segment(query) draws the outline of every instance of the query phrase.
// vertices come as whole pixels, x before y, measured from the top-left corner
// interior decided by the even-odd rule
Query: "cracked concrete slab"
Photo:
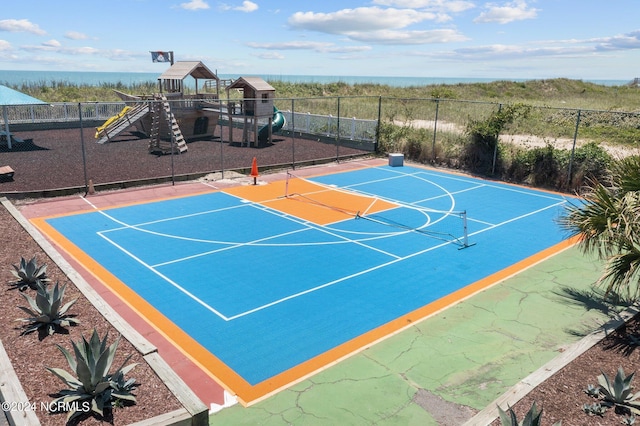
[[[438,426],[464,423],[474,411],[480,411],[513,386],[560,353],[566,345],[578,341],[581,336],[574,332],[591,324],[593,329],[608,319],[603,313],[561,295],[563,288],[589,290],[600,275],[602,264],[584,256],[577,248],[571,248],[410,327],[250,407],[233,406],[210,416],[210,424],[249,425],[405,425]]]

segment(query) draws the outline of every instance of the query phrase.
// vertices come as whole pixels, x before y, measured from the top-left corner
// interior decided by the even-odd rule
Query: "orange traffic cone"
[[[254,185],[258,184],[257,183],[258,171],[257,160],[255,156],[252,161],[251,172],[250,176],[254,178]]]

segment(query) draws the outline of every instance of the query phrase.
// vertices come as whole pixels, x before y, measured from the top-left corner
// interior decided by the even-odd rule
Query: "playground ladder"
[[[144,117],[149,111],[148,105],[141,103],[134,106],[134,107],[121,117],[113,122],[103,129],[98,131],[100,138],[96,143],[102,144],[110,142],[112,138],[116,137],[125,130],[131,126],[137,121]]]
[[[153,103],[152,112],[152,123],[149,147],[149,152],[159,152],[163,154],[171,153],[174,146],[179,154],[187,151],[187,145],[185,139],[173,114],[166,96],[162,94],[153,97],[157,101]],[[171,137],[171,141],[163,141],[160,134],[161,122],[161,118],[163,114],[170,129]]]

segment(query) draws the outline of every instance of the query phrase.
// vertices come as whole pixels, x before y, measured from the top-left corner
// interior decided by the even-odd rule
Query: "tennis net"
[[[414,204],[400,202],[364,192],[323,184],[303,178],[287,172],[287,179],[285,185],[285,198],[305,202],[329,211],[335,212],[359,220],[365,220],[375,224],[372,231],[382,233],[382,229],[393,228],[392,233],[402,233],[413,232],[456,245],[460,248],[464,248],[474,245],[469,243],[466,211],[436,210]],[[311,185],[304,186],[305,193],[296,190],[302,187],[303,182]]]

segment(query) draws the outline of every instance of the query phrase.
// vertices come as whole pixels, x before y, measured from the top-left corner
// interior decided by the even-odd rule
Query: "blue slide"
[[[273,133],[277,132],[283,128],[286,123],[285,115],[281,112],[274,106],[274,111],[271,128],[271,132]],[[263,143],[268,141],[269,133],[269,125],[265,125],[259,129],[258,138],[259,142]]]

